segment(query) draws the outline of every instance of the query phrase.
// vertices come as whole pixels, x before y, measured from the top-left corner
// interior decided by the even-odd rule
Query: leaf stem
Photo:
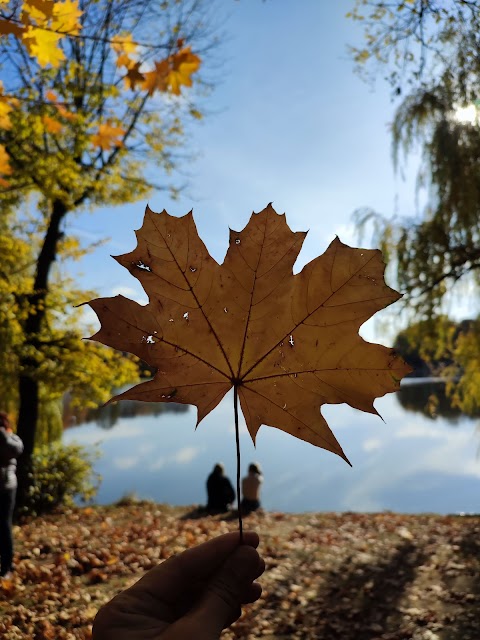
[[[238,516],[240,536],[240,544],[243,544],[243,527],[241,511],[240,484],[241,461],[240,452],[239,430],[238,407],[238,393],[237,386],[235,383],[234,388],[234,407],[235,427],[236,443],[237,465],[237,474],[236,478],[237,490],[237,498]]]

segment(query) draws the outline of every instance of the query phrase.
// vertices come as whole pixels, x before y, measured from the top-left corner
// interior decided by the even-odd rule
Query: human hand
[[[241,604],[255,602],[261,595],[261,586],[253,581],[263,573],[266,565],[256,550],[259,542],[258,534],[251,532],[244,532],[244,545],[239,545],[239,532],[220,536],[171,558],[150,571],[134,585],[121,593],[99,610],[93,625],[93,640],[218,640],[223,629],[235,622],[241,616]]]

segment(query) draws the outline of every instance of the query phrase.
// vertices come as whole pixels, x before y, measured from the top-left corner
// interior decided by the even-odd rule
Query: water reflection
[[[457,407],[453,407],[449,399],[446,394],[446,384],[443,380],[433,379],[428,380],[422,379],[406,379],[396,395],[397,400],[405,410],[420,413],[429,419],[444,418],[447,422],[453,426],[458,424],[465,416]],[[480,412],[479,412],[470,417],[480,417]]]
[[[423,391],[416,386],[403,388],[400,396],[389,395],[376,401],[375,406],[385,422],[374,416],[354,410],[345,405],[326,406],[321,410],[353,465],[353,469],[338,457],[270,427],[261,427],[255,449],[243,421],[241,425],[242,475],[251,461],[258,460],[262,466],[265,480],[262,492],[262,503],[266,509],[288,511],[374,511],[389,510],[412,513],[429,511],[443,513],[480,511],[480,465],[477,453],[479,435],[476,430],[477,421],[454,413],[441,414],[445,406],[439,401],[436,421],[423,409],[431,391],[428,385]],[[85,445],[100,443],[102,454],[96,469],[103,477],[98,503],[114,502],[130,491],[142,497],[173,504],[206,504],[205,481],[214,463],[222,461],[230,478],[235,478],[236,462],[232,393],[228,395],[195,431],[196,411],[188,407],[166,412],[146,403],[111,405],[87,423],[69,428],[63,435],[66,442],[76,441]],[[114,428],[104,429],[105,424],[111,424],[114,415]]]
[[[188,411],[189,407],[185,405],[173,403],[156,403],[142,402],[130,400],[123,400],[123,401],[100,407],[93,409],[72,409],[66,406],[64,410],[64,427],[67,429],[73,426],[81,424],[95,423],[99,427],[103,429],[110,429],[116,425],[121,418],[134,418],[140,416],[152,416],[157,417],[162,414],[173,413],[183,413]]]

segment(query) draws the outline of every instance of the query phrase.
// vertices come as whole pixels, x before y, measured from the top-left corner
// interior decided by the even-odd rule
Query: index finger
[[[178,555],[172,557],[150,571],[139,581],[128,590],[132,596],[139,597],[143,594],[167,602],[175,602],[181,593],[192,586],[196,581],[208,579],[240,545],[240,532],[232,532],[217,537],[198,546],[189,549]],[[243,544],[255,548],[259,545],[259,535],[251,530],[243,533]]]

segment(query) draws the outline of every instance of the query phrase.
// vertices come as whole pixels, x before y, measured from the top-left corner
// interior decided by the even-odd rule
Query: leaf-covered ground
[[[266,560],[267,568],[262,580],[264,592],[260,601],[246,609],[242,618],[223,636],[231,640],[236,638],[350,640],[479,640],[480,629],[480,517],[409,516],[394,514],[300,514],[266,513],[249,516],[247,526],[261,533],[261,552]],[[122,588],[132,583],[145,571],[172,554],[237,527],[236,519],[226,520],[219,517],[197,517],[187,509],[144,503],[137,505],[80,509],[30,522],[16,529],[17,573],[14,582],[4,582],[0,592],[0,637],[9,640],[21,639],[90,639],[92,620],[99,606]]]

